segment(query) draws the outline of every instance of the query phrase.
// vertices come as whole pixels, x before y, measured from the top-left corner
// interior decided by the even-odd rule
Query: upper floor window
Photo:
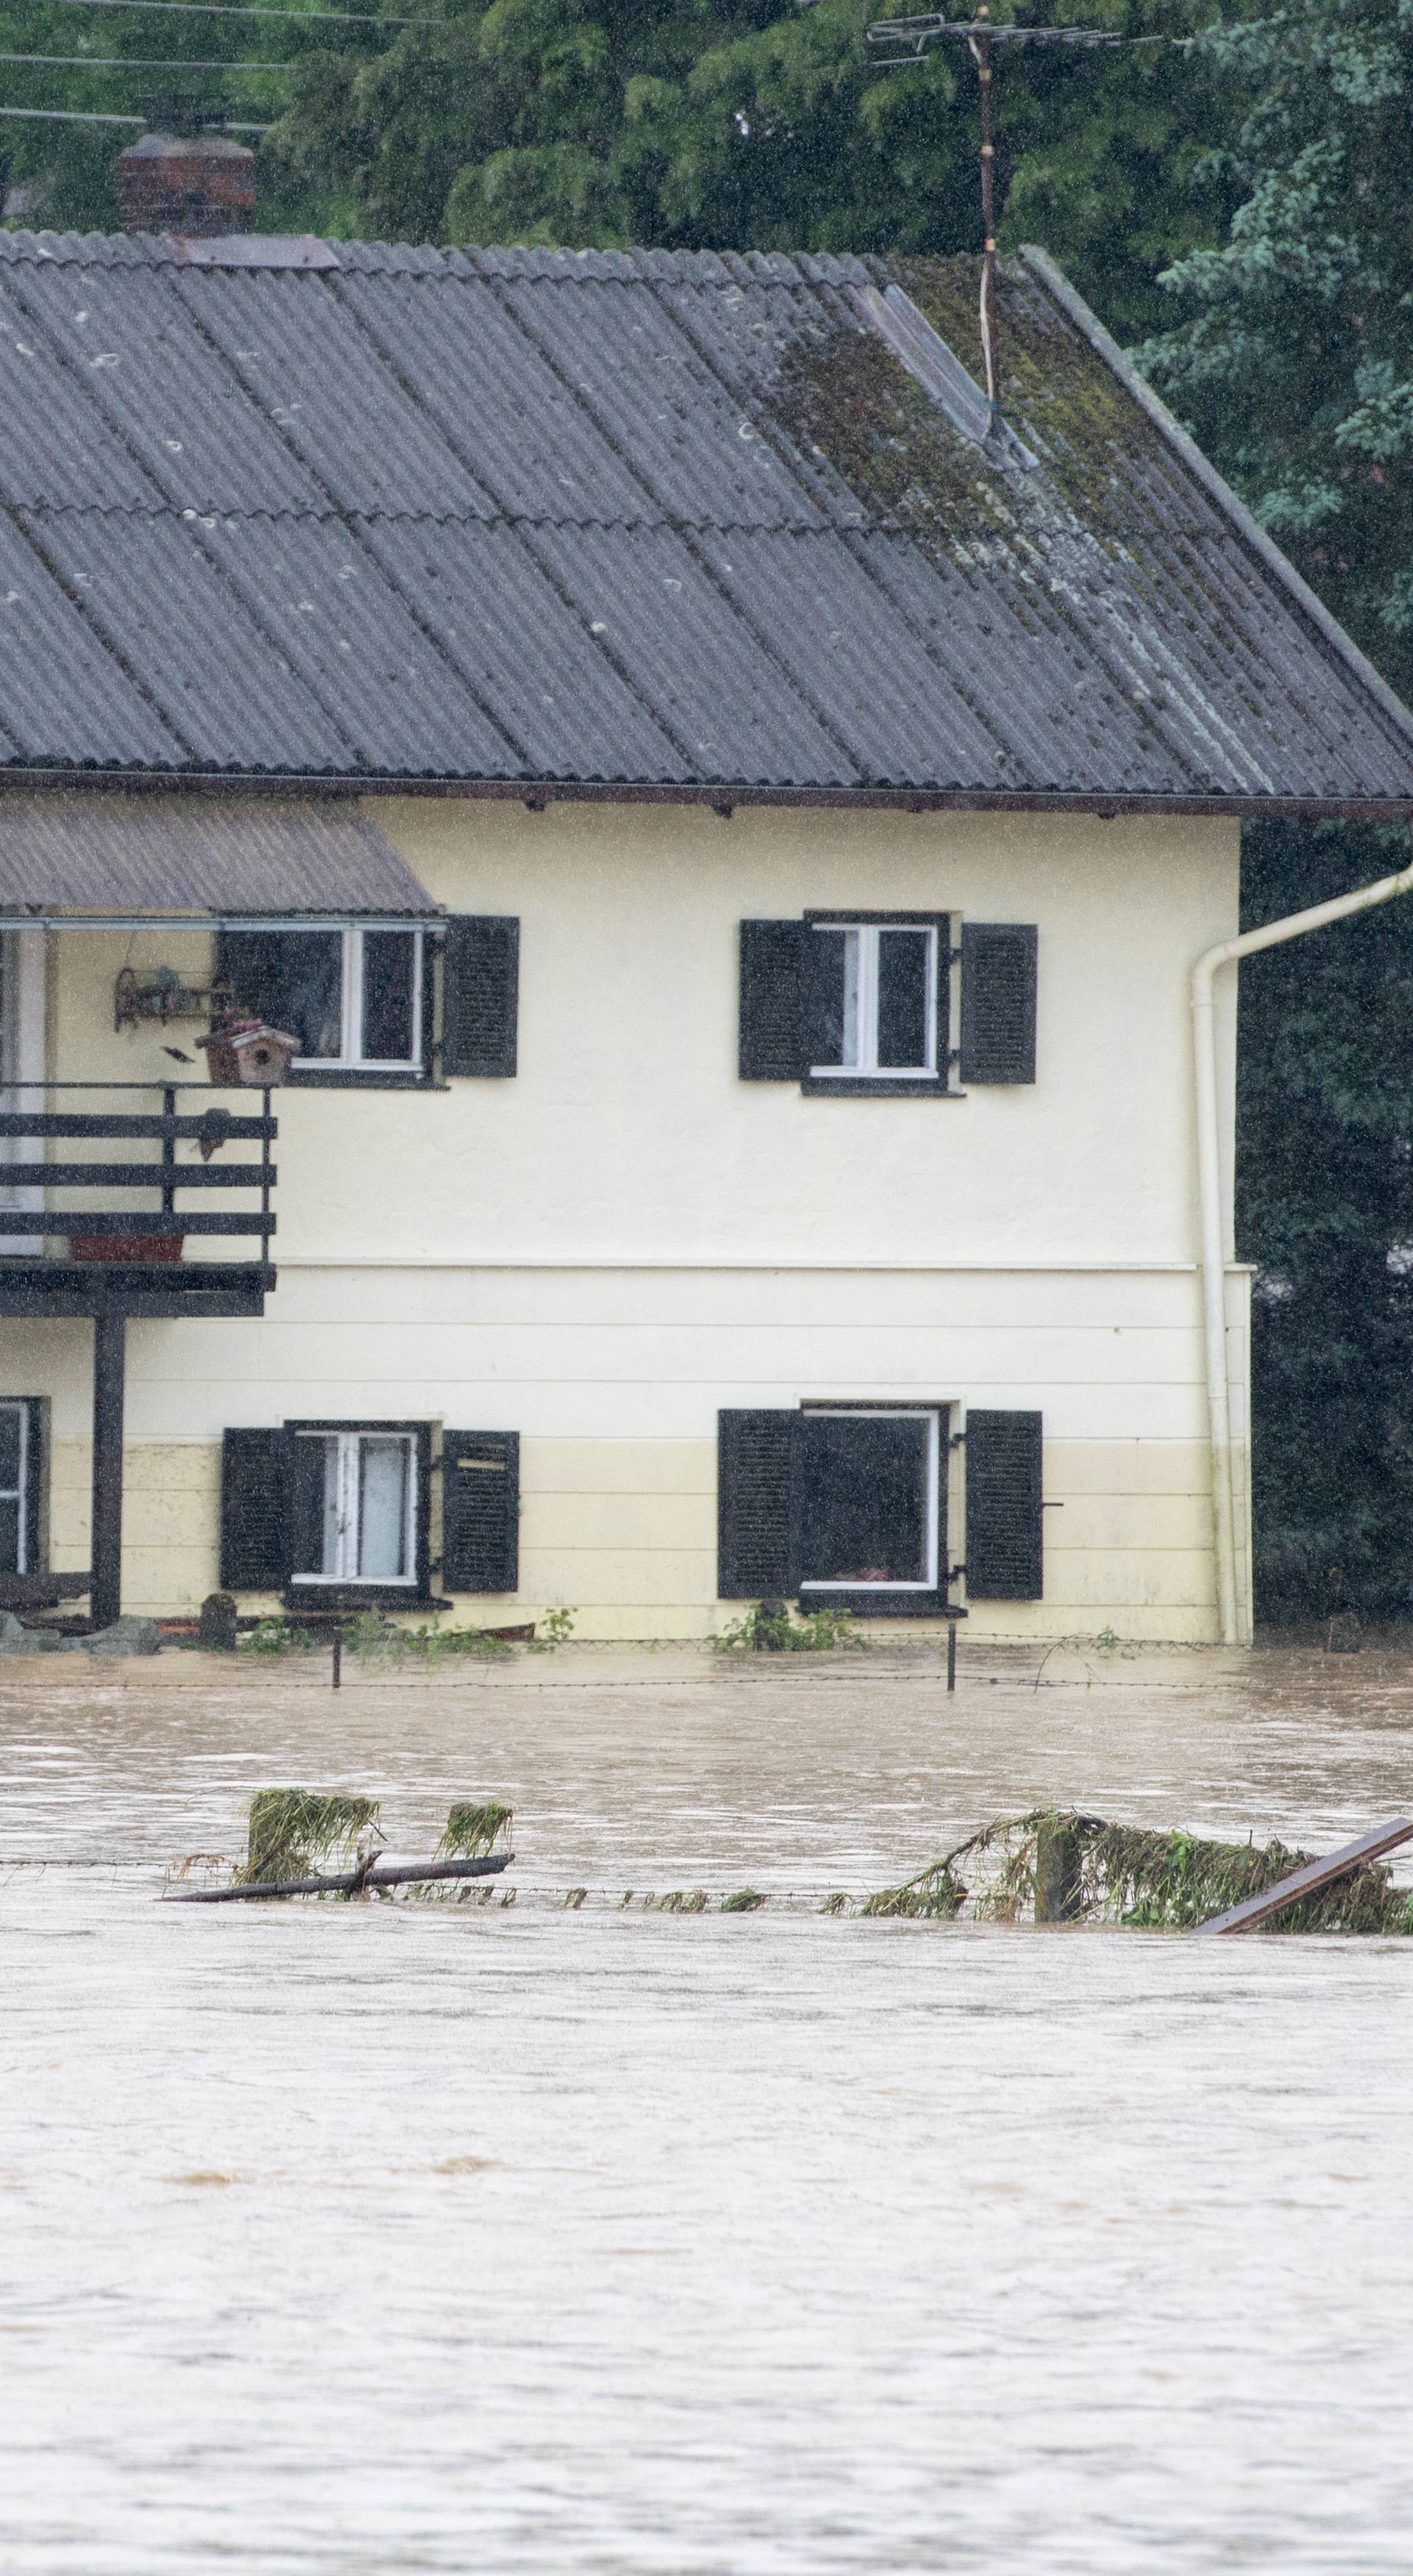
[[[813,1097],[955,1099],[974,1086],[1031,1084],[1036,1080],[1037,932],[1034,924],[957,922],[946,914],[811,910],[796,919],[745,919],[740,924],[738,1073],[745,1082],[796,1082]]]
[[[813,1077],[824,1080],[843,1075],[893,1074],[934,1080],[938,1071],[939,926],[814,921],[811,957]]]
[[[219,937],[217,971],[238,1009],[258,1015],[271,1027],[287,1031],[297,1039],[296,1072],[418,1075],[426,1062],[424,934],[419,930],[350,927],[223,931]]]

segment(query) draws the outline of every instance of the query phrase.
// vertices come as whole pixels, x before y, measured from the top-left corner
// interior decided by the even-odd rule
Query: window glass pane
[[[300,1434],[293,1443],[290,1507],[291,1517],[291,1567],[293,1574],[335,1578],[339,1570],[337,1549],[338,1445],[336,1435]]]
[[[812,1065],[823,1068],[856,1065],[859,1060],[860,937],[857,931],[816,927],[810,954],[809,1055]]]
[[[401,931],[367,931],[363,933],[363,1010],[362,1055],[366,1060],[405,1063],[421,1057],[414,1022],[415,948],[417,933]]]
[[[803,1581],[864,1585],[884,1582],[926,1584],[929,1570],[929,1460],[932,1424],[926,1417],[850,1416],[821,1413],[802,1417]]]
[[[20,1480],[21,1435],[21,1414],[18,1405],[0,1406],[0,1492],[17,1493]]]
[[[337,1060],[342,1050],[342,933],[322,930],[303,932],[227,932],[220,939],[218,970],[222,981],[232,988],[233,1006],[295,1036],[300,1057]]]
[[[17,1497],[0,1500],[0,1573],[19,1573],[22,1569],[20,1563],[20,1503]]]
[[[401,1578],[407,1576],[407,1510],[411,1444],[404,1438],[365,1437],[360,1441],[361,1463],[360,1522],[358,1573],[363,1577]]]
[[[880,1069],[925,1068],[929,1062],[927,997],[929,932],[885,929],[880,932],[879,946],[877,1063]]]

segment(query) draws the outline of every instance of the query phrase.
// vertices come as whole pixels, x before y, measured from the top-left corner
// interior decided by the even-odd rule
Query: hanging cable
[[[150,128],[151,120],[145,116],[107,112],[63,111],[7,106],[0,106],[0,117],[46,121],[90,122]],[[223,133],[265,134],[273,130],[271,125],[246,122],[234,122],[223,119],[216,130]]]
[[[203,58],[107,58],[76,56],[56,56],[0,52],[0,63],[91,69],[162,69],[183,70],[210,69],[245,72],[285,71],[297,67],[288,60],[277,62],[255,62],[234,58],[222,60]]]
[[[322,8],[307,10],[260,4],[260,0],[51,0],[51,6],[103,8],[135,8],[151,13],[212,14],[265,17],[308,23],[334,22],[393,27],[440,27],[449,23],[445,18],[397,16]]]

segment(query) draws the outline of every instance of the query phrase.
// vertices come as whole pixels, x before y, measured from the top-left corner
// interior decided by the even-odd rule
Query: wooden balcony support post
[[[122,1312],[100,1308],[94,1322],[91,1574],[90,1604],[93,1629],[110,1626],[121,1615],[124,1396],[126,1317]]]

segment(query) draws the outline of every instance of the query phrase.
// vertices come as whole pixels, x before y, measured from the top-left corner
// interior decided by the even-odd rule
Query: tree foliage
[[[1167,266],[1160,282],[1183,308],[1183,320],[1136,353],[1323,597],[1405,694],[1413,694],[1413,60],[1413,9],[1407,0],[1300,0],[1266,20],[1213,32],[1199,47],[1246,109],[1229,143],[1209,156],[1196,175],[1218,175],[1239,197],[1227,240],[1197,245]]]

